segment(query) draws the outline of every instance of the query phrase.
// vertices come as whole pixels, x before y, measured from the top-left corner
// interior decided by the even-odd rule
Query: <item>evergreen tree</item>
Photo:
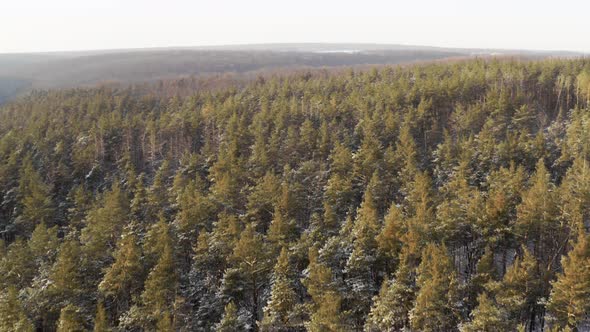
[[[400,208],[394,203],[392,203],[384,219],[384,224],[376,238],[378,255],[384,263],[388,272],[391,272],[395,266],[395,263],[399,257],[403,242],[403,236],[407,231],[407,226],[405,223],[405,219]]]
[[[590,309],[590,240],[588,235],[582,230],[575,245],[568,255],[562,258],[563,273],[558,274],[557,279],[551,284],[553,286],[549,300],[548,309],[555,317],[559,326],[566,326],[572,329],[576,329],[578,325],[586,319]]]
[[[368,183],[372,175],[380,166],[383,158],[382,151],[382,145],[377,136],[370,127],[366,129],[363,133],[362,141],[359,149],[354,156],[354,177],[361,187],[365,187]]]
[[[400,256],[400,264],[392,280],[385,279],[380,292],[374,299],[372,307],[365,324],[365,331],[374,331],[389,330],[396,331],[410,328],[410,313],[414,305],[416,294],[416,275],[417,257],[408,246],[402,248]]]
[[[477,221],[483,217],[483,199],[481,194],[476,188],[472,188],[468,183],[469,173],[467,160],[462,160],[452,177],[441,190],[446,199],[437,206],[437,217],[438,221],[437,226],[438,236],[442,238],[446,244],[453,247],[460,247],[470,242],[476,236],[474,227]]]
[[[203,194],[197,181],[191,180],[180,192],[177,199],[178,212],[175,221],[178,231],[178,236],[184,251],[189,252],[199,229],[209,229],[211,222],[211,214],[213,207],[208,197]]]
[[[337,144],[332,152],[330,170],[331,174],[326,186],[325,196],[326,198],[326,203],[333,207],[334,211],[337,216],[343,216],[347,211],[349,205],[352,201],[354,197],[354,192],[352,180],[351,178],[353,161],[352,154],[348,148],[340,144]]]
[[[483,332],[506,331],[510,330],[510,326],[508,323],[508,316],[504,309],[504,308],[498,306],[492,299],[488,297],[486,293],[483,293],[477,297],[478,305],[475,310],[471,314],[472,320],[466,324],[461,326],[460,331],[463,332]]]
[[[31,332],[35,330],[33,325],[27,316],[25,311],[18,297],[17,289],[12,286],[7,289],[7,290],[0,298],[0,331]]]
[[[494,260],[494,250],[489,246],[485,248],[484,253],[477,263],[476,268],[476,272],[471,279],[467,289],[468,291],[467,305],[471,308],[475,307],[478,297],[486,290],[485,286],[498,280],[498,274]]]
[[[309,306],[310,314],[310,319],[306,324],[306,328],[310,331],[344,331],[346,326],[343,321],[343,316],[341,312],[341,297],[334,285],[331,269],[325,266],[318,261],[318,253],[316,248],[309,249],[309,265],[307,269],[308,273],[307,277],[304,281],[307,291],[311,297],[312,301]]]
[[[104,268],[106,264],[110,262],[110,254],[113,248],[115,248],[117,240],[120,236],[124,226],[128,223],[129,213],[129,203],[125,193],[123,192],[118,183],[115,182],[110,191],[106,192],[101,200],[100,204],[87,213],[87,225],[82,231],[80,238],[84,248],[85,254],[88,255],[92,264],[97,271]]]
[[[571,233],[584,225],[584,221],[590,216],[590,166],[585,159],[576,158],[568,171],[559,188],[559,192],[561,209],[561,216],[567,223],[567,227]]]
[[[60,299],[72,299],[80,295],[84,285],[83,284],[84,278],[82,272],[81,262],[82,264],[81,250],[78,242],[75,240],[68,239],[61,244],[56,261],[51,270],[49,277],[51,281],[51,291],[55,293]]]
[[[517,207],[521,201],[521,193],[524,189],[525,172],[523,167],[517,167],[513,162],[509,168],[502,167],[497,171],[492,172],[487,176],[486,185],[488,188],[487,195],[487,199],[485,203],[485,217],[478,222],[483,236],[489,241],[487,243],[500,242],[504,245],[512,239],[513,235],[513,224],[517,214]]]
[[[539,274],[538,264],[534,256],[525,248],[522,257],[517,257],[500,282],[490,282],[486,287],[494,294],[498,305],[506,310],[508,317],[507,323],[510,324],[511,329],[515,329],[517,325],[521,323],[527,326],[534,324],[536,313],[539,309],[537,304],[543,289],[541,288],[542,278]]]
[[[99,302],[97,306],[96,313],[94,321],[94,326],[93,331],[96,332],[109,332],[110,330],[107,316],[106,311],[102,302]]]
[[[211,168],[210,173],[210,179],[213,183],[211,190],[214,200],[225,208],[231,210],[239,207],[242,202],[241,189],[243,181],[242,159],[240,156],[238,142],[234,140],[230,141],[224,142],[220,148],[217,161]]]
[[[225,308],[225,312],[222,319],[215,328],[215,332],[230,332],[243,330],[244,326],[239,317],[236,305],[231,301]]]
[[[69,208],[67,210],[67,218],[69,222],[69,228],[79,231],[83,226],[84,219],[88,210],[91,206],[92,200],[92,194],[82,185],[77,185],[71,189],[66,200],[69,204]]]
[[[32,255],[37,262],[52,262],[56,255],[59,244],[57,233],[57,227],[47,228],[44,222],[39,223],[31,235],[31,237],[28,242],[29,247]]]
[[[80,332],[87,331],[84,325],[84,321],[83,316],[78,307],[72,304],[68,304],[68,305],[61,309],[61,311],[57,327],[57,332]]]
[[[133,189],[133,197],[130,203],[130,212],[133,218],[137,220],[145,220],[147,216],[147,191],[145,187],[144,180],[145,174],[141,173],[135,181],[135,185]]]
[[[261,323],[261,331],[287,331],[294,325],[293,318],[293,312],[294,308],[297,303],[297,295],[292,285],[288,251],[284,247],[282,248],[273,272],[270,298],[264,310],[264,317]]]
[[[114,254],[114,263],[108,268],[102,280],[98,286],[99,291],[107,297],[112,299],[115,316],[119,313],[123,312],[128,309],[132,294],[136,294],[137,290],[141,287],[143,268],[141,264],[141,251],[137,243],[136,235],[132,234],[126,234],[120,239]]]
[[[278,206],[274,210],[273,218],[268,229],[267,234],[267,240],[277,249],[284,246],[289,244],[294,238],[294,227],[293,223],[287,220],[283,215]]]
[[[555,256],[552,238],[559,238],[561,234],[556,221],[558,217],[557,202],[555,195],[555,187],[550,181],[549,174],[542,159],[537,164],[535,173],[531,179],[532,185],[529,190],[523,193],[522,202],[518,207],[517,232],[527,240],[533,242],[533,254],[539,258]]]
[[[160,215],[159,221],[151,226],[145,235],[142,248],[144,253],[147,267],[150,267],[156,264],[161,256],[164,252],[166,247],[172,248],[174,244],[172,239],[170,227],[164,216]]]
[[[164,311],[157,320],[156,329],[157,331],[166,332],[171,332],[175,331],[173,322],[171,317],[169,311]]]
[[[347,282],[351,290],[351,300],[354,304],[352,311],[353,318],[359,326],[362,326],[364,318],[370,308],[371,300],[376,291],[375,287],[376,277],[376,252],[377,246],[376,237],[379,231],[378,215],[371,192],[367,190],[362,204],[358,211],[353,230],[353,250],[346,264]]]
[[[154,268],[150,272],[145,283],[145,288],[141,296],[146,316],[155,321],[166,311],[171,309],[176,295],[177,283],[177,274],[172,250],[170,246],[166,245]]]
[[[401,191],[406,194],[410,192],[411,186],[419,172],[418,167],[418,162],[417,149],[415,141],[411,131],[412,129],[409,120],[405,120],[401,128],[396,150],[396,154],[398,158],[399,175],[402,187]]]
[[[434,238],[433,230],[436,228],[435,223],[435,216],[433,207],[435,203],[432,196],[431,179],[426,173],[418,173],[415,178],[410,191],[406,200],[406,207],[408,218],[407,222],[409,230],[418,237],[419,246],[421,246],[433,238]]]
[[[161,214],[166,212],[170,201],[167,188],[168,181],[170,177],[170,166],[168,161],[164,160],[154,177],[153,183],[147,192],[146,202],[147,209],[146,220],[154,220]]]
[[[321,302],[311,316],[310,320],[306,325],[307,330],[311,332],[321,332],[325,331],[330,332],[336,332],[345,331],[348,329],[346,324],[342,321],[341,306],[341,297],[334,290],[322,295]]]
[[[251,313],[252,323],[258,322],[259,314],[262,308],[261,303],[262,290],[266,287],[269,280],[268,275],[272,267],[267,247],[263,241],[263,237],[255,231],[253,224],[248,224],[241,234],[233,250],[230,260],[234,269],[226,272],[225,281],[229,286],[231,280],[237,281],[240,285],[244,301]],[[227,289],[226,292],[232,292],[236,289]]]
[[[0,273],[3,277],[0,280],[0,289],[5,289],[11,286],[21,289],[30,283],[34,276],[36,265],[30,248],[24,240],[18,239],[8,246],[7,251],[0,262]]]
[[[225,265],[225,258],[228,254],[217,252],[213,247],[213,240],[209,233],[202,231],[199,235],[194,251],[193,261],[188,277],[189,284],[186,296],[193,305],[193,320],[190,324],[197,329],[211,329],[214,323],[220,319],[223,312],[223,307],[221,299],[218,295],[218,291],[220,286],[219,280],[221,279]],[[227,244],[233,247],[232,242]],[[224,241],[223,245],[227,245]]]
[[[258,182],[248,197],[248,201],[246,206],[248,210],[248,215],[255,220],[259,221],[263,225],[268,225],[270,222],[273,215],[273,208],[275,210],[280,196],[281,186],[279,178],[273,172],[267,172]]]
[[[419,288],[415,305],[411,313],[411,325],[413,329],[424,331],[451,331],[456,330],[458,317],[457,298],[457,282],[453,264],[448,256],[446,247],[437,246],[433,244],[429,244],[425,248],[422,255],[422,261],[418,269],[417,284]]]
[[[22,210],[21,219],[18,223],[21,229],[22,234],[28,234],[34,229],[36,224],[41,222],[48,223],[53,223],[52,219],[54,212],[53,202],[51,196],[51,189],[49,185],[45,184],[40,174],[34,168],[31,160],[27,159],[24,163],[22,173],[20,179],[20,186],[19,190],[22,197]]]

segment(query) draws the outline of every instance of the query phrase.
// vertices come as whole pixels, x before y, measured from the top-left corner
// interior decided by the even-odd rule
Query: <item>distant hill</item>
[[[268,70],[369,65],[398,64],[451,58],[455,57],[495,55],[502,54],[542,57],[551,56],[569,57],[581,55],[573,52],[538,52],[511,50],[454,49],[423,46],[367,44],[325,44],[303,43],[301,44],[280,44],[240,45],[205,47],[188,47],[90,51],[23,54],[0,54],[0,103],[22,93],[35,89],[64,88],[79,86],[89,86],[107,82],[128,83],[146,82],[190,76],[199,76],[224,73],[241,73]]]

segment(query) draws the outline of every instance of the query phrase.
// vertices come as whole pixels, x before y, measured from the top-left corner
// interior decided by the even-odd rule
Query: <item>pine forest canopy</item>
[[[154,85],[37,90],[0,107],[0,331],[555,331],[589,331],[590,325],[590,59],[528,61],[513,59],[480,59],[328,73],[321,71],[267,76],[242,85],[229,84],[222,89],[197,89],[181,80]]]

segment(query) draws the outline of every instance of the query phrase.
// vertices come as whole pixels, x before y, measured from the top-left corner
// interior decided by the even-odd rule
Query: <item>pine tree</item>
[[[81,241],[84,246],[84,251],[89,257],[96,270],[102,269],[111,260],[110,253],[114,249],[124,227],[129,222],[129,203],[125,193],[123,192],[118,183],[115,182],[112,186],[111,190],[105,193],[99,205],[87,213],[87,226],[83,229],[80,237]]]
[[[258,182],[248,197],[247,207],[249,216],[260,223],[265,226],[270,223],[273,213],[274,206],[275,209],[280,196],[281,186],[279,178],[273,172],[267,172]]]
[[[261,302],[262,291],[266,286],[269,280],[268,275],[272,267],[268,250],[261,235],[255,231],[253,224],[248,224],[242,232],[230,258],[234,269],[229,275],[233,274],[233,278],[239,278],[239,282],[244,293],[244,300],[248,305],[250,310],[253,323],[258,321],[259,312],[262,308],[260,304]]]
[[[0,331],[31,332],[35,330],[33,325],[27,316],[25,311],[18,297],[17,289],[11,286],[0,297]]]
[[[236,215],[231,214],[221,213],[218,217],[217,221],[214,224],[210,237],[210,244],[211,248],[210,251],[215,253],[216,255],[225,259],[231,255],[235,245],[239,238],[242,230],[242,226]]]
[[[164,312],[160,314],[158,320],[157,318],[156,331],[163,332],[173,332],[175,331],[173,322],[169,311],[164,311]]]
[[[269,154],[267,150],[267,141],[264,130],[260,128],[256,128],[254,134],[254,143],[251,148],[252,152],[249,159],[249,163],[252,169],[255,176],[262,176],[269,167]]]
[[[4,289],[10,286],[13,286],[21,289],[28,285],[33,278],[36,270],[36,266],[33,254],[30,248],[25,241],[21,239],[18,239],[8,246],[6,254],[2,258],[0,262],[0,275],[3,275],[0,279],[0,289]]]
[[[194,249],[194,253],[192,265],[188,277],[189,285],[187,291],[187,297],[193,304],[194,309],[192,317],[191,327],[198,330],[203,329],[207,330],[212,328],[214,322],[218,321],[223,313],[222,299],[218,296],[219,286],[219,281],[222,277],[225,266],[225,259],[231,251],[224,246],[234,246],[230,241],[225,242],[215,243],[215,248],[212,235],[205,231],[201,231]]]
[[[323,235],[327,236],[332,235],[336,235],[338,231],[338,227],[340,226],[338,218],[334,210],[330,204],[324,201],[324,211],[321,226],[321,231]]]
[[[22,219],[18,223],[21,229],[22,234],[29,234],[34,228],[37,223],[43,222],[48,224],[53,222],[52,217],[54,213],[54,209],[51,194],[51,189],[49,185],[45,184],[40,174],[34,169],[31,159],[25,159],[20,181],[19,191],[22,197]]]
[[[374,302],[365,324],[365,331],[377,331],[386,330],[398,331],[410,328],[410,313],[414,305],[416,294],[416,269],[418,262],[418,253],[410,246],[406,245],[401,250],[399,267],[395,273],[394,278],[392,281],[384,280],[380,293],[374,298]]]
[[[286,331],[294,324],[292,316],[294,308],[297,303],[297,295],[292,285],[288,250],[284,247],[282,248],[273,272],[270,298],[264,310],[264,317],[261,323],[261,331]]]
[[[244,173],[242,168],[243,162],[239,152],[239,146],[238,142],[234,140],[227,141],[229,142],[224,142],[220,148],[217,161],[210,169],[210,179],[213,183],[211,191],[216,202],[217,202],[227,209],[237,208],[242,204],[242,197],[241,193]]]
[[[331,174],[326,185],[326,189],[325,193],[326,201],[333,208],[336,215],[342,217],[347,211],[349,205],[352,201],[354,195],[352,179],[352,169],[353,161],[352,154],[348,148],[340,144],[337,144],[332,152],[331,159],[330,172]]]
[[[584,224],[584,220],[590,216],[590,166],[587,160],[576,158],[571,166],[568,170],[566,175],[561,184],[559,191],[561,210],[561,215],[566,221],[570,232],[579,228]]]
[[[84,321],[82,313],[80,312],[80,308],[72,304],[68,304],[68,305],[61,309],[61,311],[57,327],[57,332],[80,332],[87,331],[84,325]]]
[[[477,301],[478,301],[478,305],[475,310],[471,313],[472,320],[459,328],[461,332],[485,332],[506,331],[510,331],[510,326],[508,323],[508,315],[503,308],[499,306],[484,292],[478,296]]]
[[[453,264],[448,256],[446,247],[441,247],[434,244],[430,244],[425,247],[422,256],[422,261],[418,269],[418,273],[417,284],[419,288],[415,305],[411,313],[411,325],[413,329],[424,331],[451,331],[456,330],[458,314],[458,308],[456,307],[457,293],[457,282]]]
[[[543,160],[539,160],[537,164],[535,173],[531,179],[532,185],[529,190],[522,194],[522,202],[518,207],[518,217],[516,225],[518,233],[524,237],[526,241],[531,241],[533,244],[533,254],[539,258],[548,257],[552,257],[557,248],[553,248],[551,239],[560,237],[560,230],[556,221],[558,217],[557,197],[555,195],[555,186],[551,183],[549,174],[544,164]]]
[[[171,176],[170,171],[170,166],[168,161],[164,160],[154,177],[153,183],[147,192],[146,206],[147,210],[146,218],[148,221],[157,219],[156,218],[161,214],[167,211],[170,201],[167,188],[168,182]]]
[[[177,198],[178,213],[174,222],[178,229],[177,233],[184,251],[188,252],[193,243],[199,229],[205,228],[209,228],[211,223],[211,214],[213,207],[209,199],[201,191],[200,185],[195,180],[191,180],[187,184],[180,192]]]
[[[164,216],[160,215],[159,221],[151,226],[148,231],[143,240],[143,244],[142,248],[144,253],[146,262],[145,265],[150,267],[156,264],[164,251],[166,247],[172,248],[174,244],[172,239],[170,227]]]
[[[339,294],[333,290],[322,295],[321,302],[311,316],[310,320],[306,325],[308,331],[313,332],[339,332],[347,331],[347,325],[342,321],[341,306],[341,298]]]
[[[277,249],[289,244],[293,240],[295,235],[293,222],[288,221],[283,215],[278,206],[274,210],[273,218],[268,229],[267,234],[267,240]]]
[[[485,217],[477,224],[482,230],[482,235],[487,239],[490,244],[494,242],[505,242],[503,244],[510,240],[513,232],[512,227],[513,222],[517,214],[517,207],[521,200],[521,193],[524,188],[525,172],[523,167],[518,167],[512,162],[509,168],[502,167],[497,171],[491,172],[486,179],[487,195],[487,199],[485,203]]]
[[[145,187],[144,180],[145,174],[141,173],[135,181],[135,185],[133,189],[133,197],[130,203],[130,210],[132,217],[137,220],[142,221],[146,219],[147,215],[147,191]]]
[[[469,176],[469,160],[461,160],[451,179],[441,190],[441,195],[446,198],[437,206],[437,235],[448,245],[454,248],[463,246],[471,241],[476,234],[474,229],[477,221],[483,218],[483,197],[479,190],[470,186],[468,182]]]
[[[333,283],[333,278],[331,269],[319,262],[317,248],[311,248],[309,251],[309,265],[307,269],[308,273],[307,277],[303,282],[312,300],[310,307],[310,321],[306,323],[306,327],[310,331],[318,332],[323,331],[344,331],[345,327],[341,310],[341,297]]]
[[[240,319],[238,315],[238,311],[236,305],[231,301],[225,308],[225,312],[221,321],[216,325],[215,330],[217,332],[229,332],[240,331],[244,329],[244,326]]]
[[[312,122],[310,119],[306,119],[301,125],[300,130],[299,149],[301,157],[302,155],[302,160],[306,160],[311,158],[314,151],[316,151],[317,136],[316,131]]]
[[[406,209],[408,217],[407,221],[408,229],[416,235],[420,246],[434,238],[433,230],[435,229],[435,216],[433,207],[436,203],[433,198],[431,179],[426,173],[418,173],[416,176],[406,199]]]
[[[124,234],[117,245],[117,249],[114,254],[114,263],[108,268],[102,280],[98,286],[99,291],[107,297],[112,299],[115,316],[128,309],[132,294],[135,294],[141,286],[143,267],[141,264],[141,251],[137,243],[136,235],[132,234]]]
[[[381,166],[381,162],[383,158],[382,151],[382,145],[377,136],[371,129],[364,131],[360,149],[354,154],[354,177],[361,187],[365,187],[368,183],[373,173]]]
[[[549,300],[548,309],[552,315],[556,318],[558,325],[568,327],[574,329],[585,319],[590,311],[590,240],[588,235],[582,230],[574,247],[568,254],[562,258],[562,262],[563,272],[558,274],[556,280],[551,284],[553,286]]]
[[[400,129],[400,132],[396,150],[396,154],[398,158],[399,175],[402,187],[401,191],[406,194],[409,193],[413,183],[418,173],[418,162],[417,149],[415,141],[411,131],[412,130],[410,121],[406,120]]]
[[[69,228],[79,231],[83,226],[83,222],[89,208],[90,208],[92,200],[92,193],[86,188],[82,185],[77,185],[70,190],[66,199],[68,203],[69,207],[67,210],[67,219],[69,223]]]
[[[96,313],[94,321],[94,325],[93,332],[108,332],[111,330],[109,327],[106,311],[102,302],[99,302],[97,306]]]
[[[172,250],[169,245],[165,245],[156,265],[151,271],[148,276],[145,283],[145,288],[141,296],[142,301],[146,315],[153,320],[157,320],[163,313],[171,308],[175,298],[177,286],[177,274]]]
[[[484,253],[476,265],[476,272],[471,279],[468,288],[468,297],[466,305],[470,308],[474,307],[478,296],[485,291],[485,286],[490,283],[497,281],[498,275],[494,260],[494,250],[489,246],[485,248]]]
[[[28,242],[28,245],[35,260],[39,262],[52,262],[57,252],[59,244],[57,233],[57,227],[47,228],[44,222],[39,223],[31,235],[31,237]]]
[[[81,262],[82,264],[81,250],[79,244],[76,240],[68,239],[61,244],[56,261],[51,270],[49,277],[51,281],[51,290],[61,298],[64,299],[71,299],[80,294],[83,289],[83,279]]]
[[[525,248],[521,257],[517,257],[505,274],[502,280],[498,282],[492,282],[485,286],[495,295],[496,301],[500,307],[504,308],[508,314],[508,322],[513,330],[520,323],[527,325],[533,324],[537,307],[537,303],[543,289],[541,287],[542,278],[539,274],[538,263],[534,256]]]
[[[379,231],[378,215],[371,192],[367,190],[362,204],[358,211],[353,230],[353,250],[347,262],[345,271],[347,275],[347,282],[352,291],[350,300],[355,302],[352,310],[352,314],[358,325],[362,326],[364,318],[368,312],[372,298],[375,294],[376,290],[375,284],[376,274],[376,257],[377,243],[375,239]]]
[[[407,231],[407,226],[405,223],[405,219],[400,208],[394,203],[392,203],[384,219],[384,224],[376,238],[377,246],[377,251],[380,258],[386,265],[386,269],[389,273],[394,269],[395,263],[399,257],[403,242],[403,236]]]

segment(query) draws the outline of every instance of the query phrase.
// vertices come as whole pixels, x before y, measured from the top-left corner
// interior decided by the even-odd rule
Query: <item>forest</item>
[[[472,51],[486,52],[483,50],[473,50],[409,47],[390,45],[353,44],[349,45],[329,44],[273,45],[258,46],[254,45],[218,47],[188,48],[168,48],[37,53],[0,54],[0,103],[38,89],[73,88],[83,86],[89,87],[104,84],[154,83],[160,80],[177,80],[194,76],[199,78],[230,74],[234,76],[257,76],[269,71],[279,70],[282,74],[288,69],[306,69],[407,63],[457,57],[468,57]],[[516,55],[532,57],[543,57],[560,55],[567,56],[580,55],[575,53],[512,51]],[[349,47],[356,51],[350,52],[339,52],[337,47]]]
[[[533,60],[484,58],[330,73],[316,71],[261,77],[246,84],[215,89],[186,89],[185,83],[33,91],[0,107],[0,331],[367,331],[520,331],[590,331],[590,58]]]

